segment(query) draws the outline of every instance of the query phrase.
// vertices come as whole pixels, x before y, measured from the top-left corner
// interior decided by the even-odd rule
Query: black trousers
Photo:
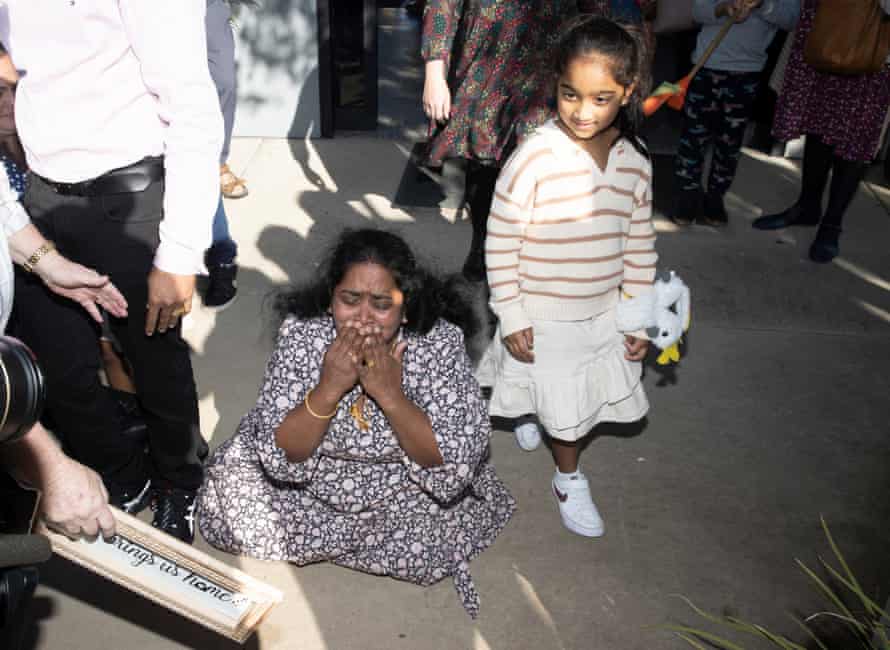
[[[675,160],[675,176],[681,191],[701,191],[701,181],[705,150],[711,141],[714,145],[713,156],[708,183],[708,193],[721,197],[725,195],[733,182],[740,157],[744,134],[759,85],[759,73],[722,71],[703,69],[691,80],[684,105],[684,123]]]
[[[147,279],[158,243],[164,191],[164,181],[155,182],[142,192],[86,197],[58,195],[45,181],[32,175],[22,200],[35,225],[66,257],[109,276],[128,301],[128,318],[110,320],[111,327],[133,369],[135,382],[149,431],[149,455],[133,441],[121,435],[115,401],[99,382],[98,371],[101,363],[97,326],[82,308],[49,292],[38,278],[17,269],[13,318],[14,332],[33,349],[45,373],[47,384],[47,410],[68,451],[78,460],[94,469],[113,486],[141,485],[148,477],[163,486],[197,489],[203,478],[201,458],[206,455],[206,444],[200,434],[196,391],[188,348],[179,328],[147,337],[144,332],[147,298]]]

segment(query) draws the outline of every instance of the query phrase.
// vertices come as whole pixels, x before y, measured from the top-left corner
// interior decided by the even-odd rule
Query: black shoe
[[[677,193],[669,219],[674,223],[681,226],[687,226],[700,219],[701,213],[701,192],[692,190],[685,190]]]
[[[839,255],[839,237],[842,231],[839,227],[823,224],[818,229],[816,237],[809,250],[809,258],[814,262],[823,264],[830,262]]]
[[[190,545],[194,539],[194,513],[196,492],[177,488],[163,488],[155,491],[155,498],[152,504],[152,510],[155,514],[151,525]]]
[[[135,515],[142,511],[148,506],[152,499],[151,480],[147,480],[144,485],[128,486],[118,486],[111,482],[105,482],[109,493],[109,504],[131,515]]]
[[[799,202],[788,209],[782,212],[775,214],[762,216],[754,220],[751,227],[761,230],[775,230],[785,228],[792,226],[817,226],[821,220],[821,215],[819,210],[814,210],[808,209]]]
[[[236,278],[238,267],[236,263],[215,265],[209,268],[209,283],[203,301],[205,307],[221,310],[231,305],[237,294],[237,287]]]
[[[707,225],[720,227],[728,224],[728,215],[726,211],[722,195],[706,193],[704,197],[704,201],[703,212],[701,221]]]

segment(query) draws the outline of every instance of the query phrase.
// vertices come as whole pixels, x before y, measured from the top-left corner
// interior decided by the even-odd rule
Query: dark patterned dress
[[[326,317],[302,321],[290,317],[282,325],[256,406],[243,418],[235,435],[216,450],[207,465],[205,482],[198,497],[198,518],[201,532],[211,546],[263,559],[292,561],[300,565],[323,561],[428,586],[451,574],[467,613],[475,617],[480,603],[468,570],[468,562],[491,544],[512,515],[516,504],[488,461],[490,430],[489,416],[458,328],[441,320],[426,336],[405,335],[408,346],[403,359],[403,390],[429,417],[445,464],[425,469],[406,457],[383,413],[368,399],[369,430],[361,431],[348,409],[360,394],[358,386],[344,397],[319,448],[303,463],[290,462],[275,444],[274,433],[279,424],[319,380],[324,353],[335,338],[333,319]]]
[[[429,143],[428,161],[437,165],[447,158],[462,158],[498,165],[515,142],[551,116],[553,87],[551,68],[552,51],[563,22],[578,12],[578,0],[428,0],[425,10],[421,53],[424,61],[443,60],[451,93],[452,116],[444,125],[438,126]]]
[[[869,162],[873,159],[878,148],[883,124],[890,102],[890,66],[885,65],[881,72],[869,75],[843,76],[817,72],[803,60],[804,43],[812,28],[818,0],[803,0],[800,16],[776,109],[773,133],[778,140],[788,141],[809,133],[820,135],[823,142],[834,147],[835,154],[844,160]]]

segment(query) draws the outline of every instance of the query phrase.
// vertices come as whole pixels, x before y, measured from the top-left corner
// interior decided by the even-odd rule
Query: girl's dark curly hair
[[[395,284],[404,295],[406,330],[425,335],[441,317],[460,327],[467,339],[476,335],[483,326],[478,315],[468,301],[460,279],[455,277],[443,282],[418,264],[409,246],[401,237],[383,230],[369,229],[347,229],[342,232],[322,262],[317,279],[305,285],[279,294],[275,300],[275,308],[281,318],[291,314],[304,319],[323,315],[330,309],[334,291],[351,267],[357,264],[372,263],[382,266],[392,274]]]
[[[651,86],[647,48],[645,38],[641,29],[634,25],[624,24],[600,15],[584,14],[569,20],[562,26],[562,32],[555,50],[553,69],[557,77],[561,76],[574,59],[587,56],[600,56],[609,61],[610,71],[616,83],[625,88],[636,84],[627,104],[621,107],[615,122],[621,135],[627,138],[641,154],[649,156],[638,134],[643,119],[642,106]]]

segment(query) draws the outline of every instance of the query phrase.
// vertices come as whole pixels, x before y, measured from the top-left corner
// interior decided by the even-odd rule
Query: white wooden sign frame
[[[282,592],[202,552],[119,510],[112,508],[116,523],[117,535],[113,541],[79,539],[73,540],[48,528],[40,522],[36,531],[48,538],[54,552],[130,590],[242,644],[255,630],[272,608],[283,600]]]

